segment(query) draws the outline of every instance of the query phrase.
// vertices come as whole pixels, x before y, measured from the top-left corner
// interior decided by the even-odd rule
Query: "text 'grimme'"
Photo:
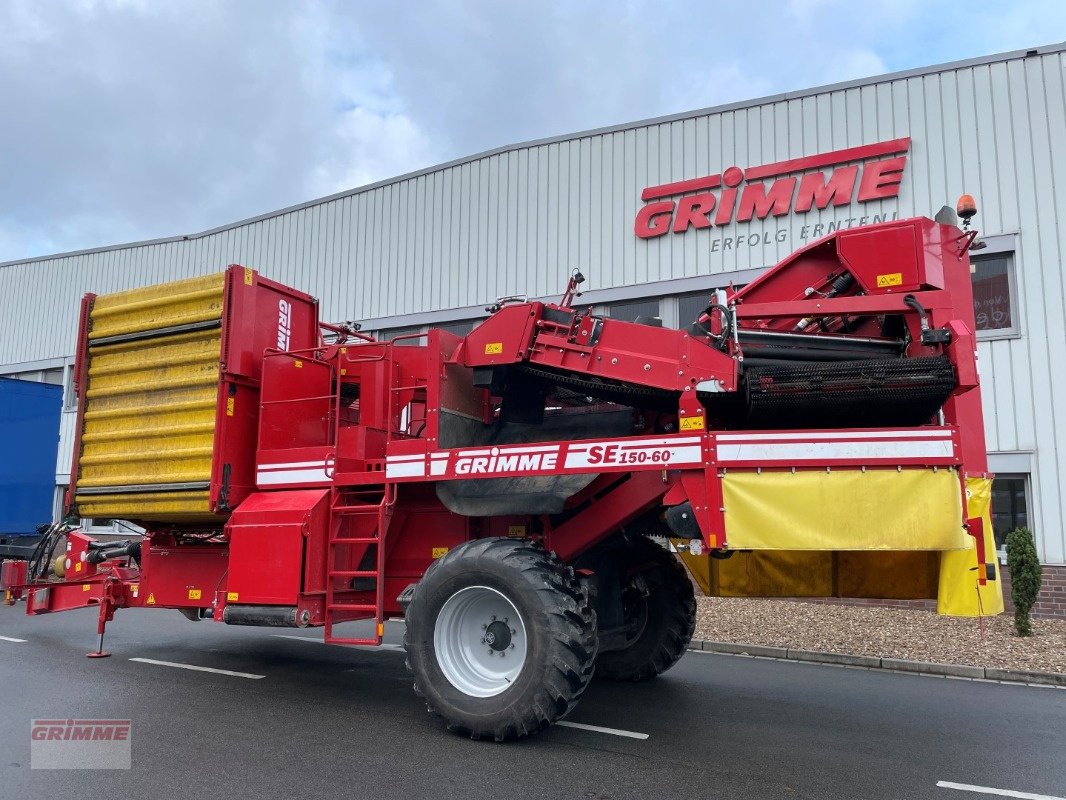
[[[645,188],[640,198],[647,203],[636,213],[634,233],[644,240],[669,233],[683,233],[692,228],[698,229],[785,215],[791,212],[801,213],[859,202],[864,203],[898,196],[911,138],[904,138],[871,144],[744,169],[732,166],[718,174]],[[833,167],[827,178],[826,167]]]

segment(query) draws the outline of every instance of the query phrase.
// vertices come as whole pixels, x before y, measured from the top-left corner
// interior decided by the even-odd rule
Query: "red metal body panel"
[[[260,389],[263,378],[264,355],[270,350],[311,348],[319,341],[317,301],[308,295],[264,278],[252,269],[232,264],[227,271],[224,295],[222,328],[221,377],[216,408],[216,438],[211,481],[211,502],[220,512],[235,508],[255,487],[254,463],[247,456],[255,447],[261,406]]]
[[[717,380],[727,390],[736,389],[736,363],[731,357],[707,346],[684,331],[652,327],[584,314],[538,303],[504,307],[467,336],[455,360],[467,367],[492,366],[520,360],[528,361],[532,365],[573,372],[604,379],[682,392],[706,380]],[[555,312],[551,319],[546,312]]]
[[[282,492],[258,492],[251,495],[231,516],[225,528],[230,548],[230,563],[226,586],[228,603],[295,605],[302,591],[325,591],[325,547],[330,493],[328,489],[305,489]],[[306,547],[309,556],[305,571],[303,555]]]
[[[140,573],[137,579],[139,599],[143,605],[173,608],[210,608],[220,587],[224,589],[229,563],[229,549],[222,544],[198,544],[167,542],[160,536],[160,544],[153,541],[142,548]]]

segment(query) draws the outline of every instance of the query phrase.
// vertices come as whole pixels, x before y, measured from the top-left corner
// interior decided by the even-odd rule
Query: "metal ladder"
[[[328,542],[326,588],[324,616],[324,639],[326,643],[358,645],[381,645],[384,631],[384,595],[385,541],[395,501],[395,487],[387,484],[380,488],[356,490],[339,490],[333,498]],[[338,551],[359,546],[375,547],[375,568],[371,570],[337,569]],[[337,589],[335,579],[350,581],[357,578],[369,578],[375,581],[375,600],[373,604],[348,602],[337,594],[350,594],[355,589]],[[338,637],[333,636],[333,625],[372,613],[375,623],[374,636],[366,638]],[[346,528],[345,521],[353,521],[371,516],[375,517],[367,535],[341,536]],[[366,502],[358,502],[360,496],[368,496]]]

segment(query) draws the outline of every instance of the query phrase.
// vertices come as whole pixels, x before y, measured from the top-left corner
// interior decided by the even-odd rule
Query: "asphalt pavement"
[[[402,623],[387,625],[387,647],[378,650],[322,645],[320,631],[231,627],[209,621],[190,622],[173,610],[123,610],[109,626],[105,647],[112,658],[86,659],[96,642],[93,609],[27,619],[21,606],[0,609],[0,800],[31,798],[219,798],[493,798],[657,799],[662,798],[789,798],[966,800],[1006,792],[1006,796],[1066,798],[1066,690],[689,652],[673,670],[655,681],[630,685],[596,680],[567,722],[528,739],[506,744],[475,742],[448,733],[413,692],[401,649]],[[43,770],[30,768],[30,721],[38,718],[131,719],[131,770]]]

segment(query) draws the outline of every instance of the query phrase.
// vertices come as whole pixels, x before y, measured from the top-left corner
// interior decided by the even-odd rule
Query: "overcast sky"
[[[155,237],[195,232],[499,146],[892,71],[1062,41],[1066,36],[1066,4],[1058,0],[938,3],[914,0],[796,0],[732,2],[418,2],[170,2],[166,0],[0,0],[0,261]]]

